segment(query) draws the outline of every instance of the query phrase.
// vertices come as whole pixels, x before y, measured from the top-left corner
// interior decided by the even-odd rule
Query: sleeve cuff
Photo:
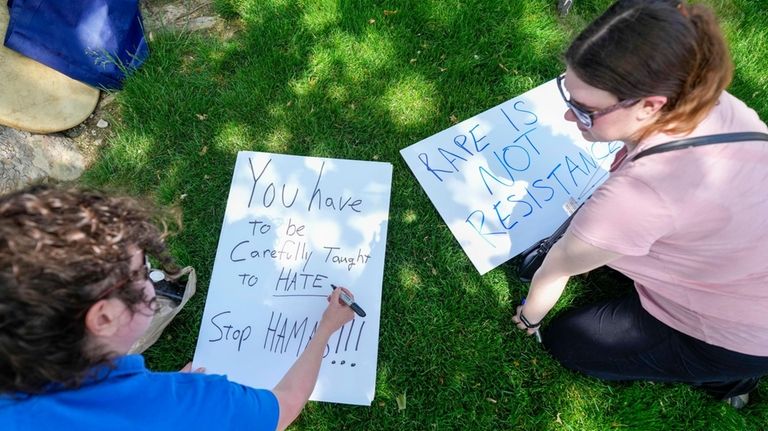
[[[609,243],[592,238],[582,233],[575,225],[570,230],[573,235],[582,241],[601,249],[623,255],[632,256],[643,256],[649,254],[649,248],[634,247]]]

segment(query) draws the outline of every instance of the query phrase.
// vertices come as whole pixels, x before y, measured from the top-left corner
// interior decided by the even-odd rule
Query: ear
[[[642,99],[641,103],[639,104],[638,119],[642,121],[652,117],[656,115],[667,102],[667,96],[649,96]]]
[[[91,306],[87,312],[85,318],[85,325],[88,332],[92,335],[98,337],[109,337],[113,335],[117,332],[121,325],[120,319],[124,306],[120,300],[102,299]]]

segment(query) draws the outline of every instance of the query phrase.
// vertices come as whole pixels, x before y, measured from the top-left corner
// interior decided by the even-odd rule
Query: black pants
[[[542,332],[544,347],[565,367],[598,378],[608,380],[645,380],[688,383],[705,390],[715,397],[723,399],[749,392],[757,386],[760,376],[768,374],[768,357],[760,357],[735,352],[709,344],[670,328],[653,317],[642,308],[638,295],[634,290],[630,295],[572,310],[554,319]]]

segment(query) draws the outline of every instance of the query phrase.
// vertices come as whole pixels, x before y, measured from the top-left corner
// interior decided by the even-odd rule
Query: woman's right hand
[[[342,291],[354,300],[354,297],[350,291],[343,287],[337,287],[328,297],[328,301],[329,303],[321,319],[320,324],[326,325],[331,332],[334,332],[354,317],[354,311],[340,299]]]

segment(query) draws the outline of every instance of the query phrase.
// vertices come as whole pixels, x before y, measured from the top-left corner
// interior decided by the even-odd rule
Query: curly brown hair
[[[107,297],[120,298],[133,313],[147,300],[140,289],[114,288],[136,280],[137,274],[130,267],[130,249],[137,247],[155,258],[169,271],[177,269],[166,249],[164,240],[168,230],[163,216],[151,207],[129,197],[109,196],[101,192],[68,187],[35,186],[0,197],[0,393],[40,393],[53,386],[67,388],[78,387],[96,365],[111,363],[108,353],[89,345],[85,324],[85,314],[97,300]]]

